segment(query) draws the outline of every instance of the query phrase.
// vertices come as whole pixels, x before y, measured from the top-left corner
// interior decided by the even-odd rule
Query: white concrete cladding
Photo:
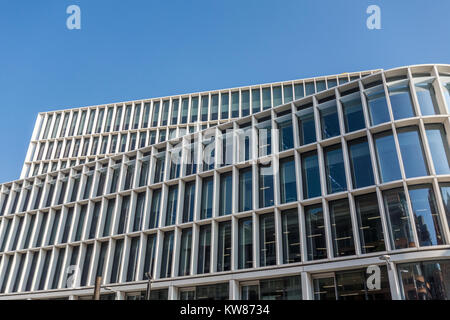
[[[23,178],[61,169],[88,161],[99,159],[105,156],[125,151],[129,151],[197,131],[222,123],[292,101],[374,73],[381,70],[372,70],[336,75],[242,87],[149,99],[40,113],[37,118],[21,176]]]
[[[450,65],[420,65],[383,71],[265,110],[222,123],[215,122],[212,127],[131,151],[110,155],[84,163],[0,185],[0,299],[36,299],[91,296],[96,275],[103,276],[102,294],[114,293],[118,299],[137,296],[146,286],[145,272],[151,270],[155,292],[159,298],[180,299],[196,293],[201,286],[226,284],[227,299],[246,298],[255,285],[263,296],[264,281],[292,277],[294,297],[306,299],[323,298],[321,283],[350,270],[365,271],[368,266],[379,265],[384,275],[381,291],[370,292],[384,298],[400,299],[411,298],[403,282],[409,263],[449,262],[450,256],[450,169],[448,164],[450,87]],[[442,275],[446,284],[450,281],[449,273]]]

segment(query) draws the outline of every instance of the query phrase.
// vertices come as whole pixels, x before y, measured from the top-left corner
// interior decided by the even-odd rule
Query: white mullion
[[[283,263],[283,247],[282,218],[282,214],[280,209],[279,208],[275,208],[274,213],[275,227],[276,259],[276,265],[282,265]]]

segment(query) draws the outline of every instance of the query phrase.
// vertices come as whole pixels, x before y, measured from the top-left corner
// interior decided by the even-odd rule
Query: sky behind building
[[[416,0],[348,0],[336,1],[314,0],[280,1],[131,1],[83,0],[7,1],[0,2],[0,93],[0,132],[3,138],[0,142],[0,182],[18,179],[35,121],[38,112],[224,88],[378,68],[387,69],[411,64],[434,63],[450,63],[450,50],[448,16],[450,5],[449,0],[435,0],[431,2]],[[81,8],[81,30],[69,30],[66,26],[66,8],[74,4]],[[366,27],[367,7],[374,4],[381,8],[381,30],[370,30]]]

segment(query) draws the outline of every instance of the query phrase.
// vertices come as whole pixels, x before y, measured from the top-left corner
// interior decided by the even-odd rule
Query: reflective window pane
[[[290,277],[261,280],[260,283],[260,300],[302,300],[301,283],[301,276],[292,276]]]
[[[290,202],[297,201],[297,192],[295,166],[295,162],[293,157],[286,158],[280,159],[279,165],[280,175],[280,194],[281,200],[280,198],[281,203],[286,203]]]
[[[188,222],[193,221],[194,210],[195,192],[195,180],[185,184],[184,200],[183,209],[183,217],[182,222],[184,223]]]
[[[434,194],[433,187],[430,185],[418,185],[420,186],[409,187],[409,193],[418,237],[420,246],[440,245],[444,243],[441,224]]]
[[[248,218],[244,218],[239,220],[238,225],[238,268],[241,269],[249,268],[253,267],[253,243],[252,236],[253,238],[252,223],[252,217]]]
[[[260,266],[262,267],[276,264],[276,244],[275,225],[275,221],[274,216],[271,212],[270,214],[264,214],[259,217],[259,222],[260,252]]]
[[[256,113],[261,111],[261,99],[260,95],[261,95],[260,89],[252,89],[252,113]]]
[[[450,154],[448,141],[444,127],[442,124],[431,124],[425,126],[426,130],[426,134],[436,174],[450,174],[450,163],[449,165]]]
[[[356,214],[358,222],[358,227],[362,253],[370,253],[380,251],[384,251],[385,249],[384,237],[380,212],[378,206],[378,202],[376,192],[371,194],[363,195],[355,197]]]
[[[406,128],[402,128],[397,131],[399,143],[403,161],[406,177],[409,178],[428,175],[428,171],[425,160],[425,157],[419,133],[417,127],[408,127]]]
[[[224,173],[220,175],[220,191],[219,198],[220,196],[219,203],[219,216],[227,215],[232,213],[232,173],[230,172],[228,173]]]
[[[190,259],[191,255],[192,233],[192,229],[190,228],[188,229],[183,229],[181,235],[180,247],[179,252],[180,256],[179,261],[179,268],[178,275],[181,276],[185,276],[190,274]]]
[[[178,186],[177,185],[169,187],[167,203],[166,220],[165,226],[166,225],[167,226],[175,224],[176,218],[177,206],[178,190]]]
[[[259,177],[259,206],[260,208],[272,206],[274,205],[274,201],[273,178],[273,172],[272,163],[262,164],[258,165]]]
[[[298,123],[300,138],[300,145],[305,145],[316,142],[316,133],[314,115],[312,108],[310,111],[299,116],[298,117]]]
[[[174,244],[174,231],[164,232],[164,236],[162,252],[162,259],[161,263],[160,278],[167,278],[171,276],[173,250]]]
[[[279,144],[279,150],[280,152],[286,150],[294,148],[293,131],[292,122],[290,118],[278,124]]]
[[[358,97],[346,101],[342,101],[342,105],[343,109],[346,131],[347,133],[365,128],[365,121],[362,106],[361,100],[358,92]]]
[[[436,94],[432,83],[428,83],[418,83],[415,85],[415,89],[421,112],[423,116],[434,115],[439,114],[438,105],[436,99]]]
[[[302,154],[302,174],[303,196],[304,199],[313,198],[321,195],[321,189],[319,167],[318,158],[316,150],[308,153]]]
[[[309,261],[314,260],[323,259],[327,258],[327,250],[325,234],[325,226],[322,207],[321,205],[315,205],[304,208],[306,228],[307,253]]]
[[[335,257],[353,255],[355,254],[355,250],[353,236],[352,224],[348,199],[343,199],[341,200],[337,200],[329,203],[329,209],[332,239],[334,256]]]
[[[292,101],[293,100],[293,96],[292,85],[283,85],[284,102],[285,104]]]
[[[239,173],[239,211],[245,211],[252,210],[253,207],[252,202],[252,167],[244,169],[241,169]]]
[[[198,274],[209,273],[210,271],[211,249],[211,225],[202,225],[200,227],[199,236],[198,255],[197,272]]]
[[[335,104],[332,105],[328,107],[327,107],[320,110],[322,133],[322,139],[327,139],[332,137],[337,136],[340,134],[339,120],[337,112],[337,109]]]
[[[300,237],[299,228],[298,213],[297,209],[292,209],[282,212],[281,216],[282,220],[282,234],[283,256],[283,263],[292,263],[301,261],[301,254]]]
[[[401,179],[400,167],[397,156],[397,152],[395,146],[394,139],[391,132],[386,132],[374,135],[374,140],[377,158],[378,169],[380,176],[381,181],[384,183],[392,181]]]
[[[231,221],[219,222],[218,243],[218,247],[217,270],[218,272],[231,270],[231,250],[232,246],[231,233]]]
[[[375,126],[376,125],[390,121],[390,117],[387,104],[385,93],[383,87],[381,87],[374,91],[369,91],[365,93],[368,107],[369,109],[371,125]]]
[[[213,194],[213,177],[208,177],[210,178],[204,178],[203,180],[202,187],[201,208],[200,215],[200,219],[204,219],[212,217]]]
[[[353,186],[355,189],[364,187],[369,186],[374,184],[374,179],[372,165],[370,155],[369,147],[366,138],[364,138],[348,142],[348,148],[352,177]]]
[[[449,112],[450,106],[450,82],[445,82],[447,83],[442,83],[443,87],[444,96],[447,104],[447,112]]]
[[[409,213],[404,192],[402,188],[398,189],[394,189],[383,192],[384,205],[386,213],[392,248],[395,249],[400,249],[404,248],[415,247],[414,238],[413,240],[412,230],[409,218]]]
[[[413,117],[415,116],[415,113],[413,107],[409,87],[408,83],[403,85],[393,86],[389,87],[389,92],[392,109],[395,121],[396,120]]]
[[[341,145],[337,145],[324,149],[324,155],[326,167],[327,189],[329,194],[335,193],[347,190],[347,186],[345,172],[342,150]]]
[[[405,264],[399,264],[397,268],[399,277],[402,285],[402,292],[404,300],[450,300],[450,293],[449,289],[450,277],[450,261],[446,260],[438,261],[417,262]]]
[[[440,189],[444,207],[445,212],[447,220],[447,223],[450,230],[450,183],[441,183],[440,185]]]

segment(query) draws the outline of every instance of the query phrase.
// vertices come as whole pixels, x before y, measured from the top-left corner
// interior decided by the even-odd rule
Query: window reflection
[[[374,135],[375,148],[376,148],[377,161],[380,178],[383,183],[387,182],[401,179],[401,176],[397,153],[392,132],[389,131]]]
[[[252,236],[253,238],[252,225],[252,218],[250,217],[248,218],[244,218],[239,220],[238,227],[238,268],[241,269],[249,268],[253,267],[253,243]]]
[[[374,179],[373,172],[370,155],[369,148],[366,137],[361,139],[355,140],[348,143],[348,146],[350,161],[352,176],[353,187],[356,189],[372,185],[374,184]]]
[[[297,209],[291,209],[286,211],[282,212],[282,234],[283,256],[283,263],[290,263],[297,262],[301,261],[301,253],[300,238],[298,217],[298,213]]]
[[[345,172],[344,163],[341,145],[340,144],[324,149],[324,154],[326,167],[327,185],[327,189],[329,194],[340,192],[347,190],[347,186]]]
[[[413,239],[412,230],[409,218],[409,211],[406,203],[406,199],[403,188],[399,188],[383,192],[383,196],[386,215],[390,233],[391,245],[393,249],[401,249],[403,248],[416,247]]]
[[[380,251],[385,251],[385,246],[384,237],[380,212],[379,210],[376,192],[371,194],[363,195],[355,197],[356,214],[358,222],[358,228],[360,237],[361,249],[361,253],[368,253]]]
[[[319,167],[318,158],[316,150],[302,155],[302,176],[303,194],[303,198],[306,199],[316,197],[321,195],[321,189]]]
[[[260,266],[262,267],[276,264],[276,247],[275,222],[274,215],[271,213],[267,214],[259,216],[259,223],[260,231],[259,229],[260,243]]]
[[[413,117],[415,116],[415,114],[412,103],[411,96],[408,83],[398,85],[389,87],[389,92],[392,109],[395,121],[396,120]]]
[[[421,113],[424,116],[440,114],[438,106],[436,99],[436,94],[432,83],[423,82],[415,84],[415,89]]]
[[[350,95],[352,96],[342,98],[342,104],[344,116],[345,124],[345,128],[347,133],[359,130],[365,128],[365,122],[363,110],[359,92],[354,95]]]
[[[425,160],[425,157],[420,137],[419,132],[417,127],[407,127],[399,129],[397,133],[406,177],[409,178],[428,175],[428,171]]]
[[[304,208],[305,213],[306,229],[306,234],[307,248],[308,260],[314,260],[323,259],[327,258],[327,250],[325,236],[325,229],[322,205],[315,205]]]
[[[433,188],[429,185],[420,185],[418,186],[410,187],[409,192],[416,228],[420,246],[424,246],[439,245],[443,244],[443,239],[441,225],[434,195]]]
[[[407,300],[450,300],[450,294],[449,288],[450,280],[450,261],[446,260],[441,261],[419,262],[398,265],[398,272],[402,287],[403,298]]]
[[[303,112],[298,115],[298,123],[300,138],[300,145],[305,145],[316,142],[316,133],[314,115],[312,108],[306,110],[302,111]]]
[[[349,206],[348,199],[338,200],[329,202],[331,231],[332,235],[334,257],[353,255],[355,254],[352,225]]]
[[[369,110],[371,123],[374,126],[386,122],[390,122],[390,117],[386,100],[385,92],[383,86],[382,86],[366,91],[365,93]]]
[[[281,203],[286,203],[290,202],[297,201],[297,192],[296,179],[295,166],[295,162],[293,157],[286,158],[280,159],[279,165],[280,175],[280,191]]]
[[[337,112],[337,108],[335,102],[330,105],[325,106],[321,108],[320,113],[321,119],[322,135],[322,139],[327,139],[336,136],[340,134],[339,121]]]
[[[444,127],[442,124],[431,124],[425,126],[426,130],[426,134],[436,174],[450,174],[450,166],[449,161],[450,157],[450,153],[448,141]]]

